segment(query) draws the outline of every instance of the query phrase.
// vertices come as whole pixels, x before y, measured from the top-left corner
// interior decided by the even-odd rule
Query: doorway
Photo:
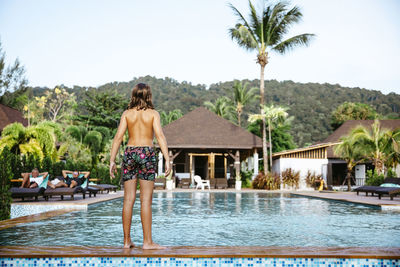
[[[203,180],[208,179],[208,156],[195,156],[194,159],[194,175],[199,175]]]

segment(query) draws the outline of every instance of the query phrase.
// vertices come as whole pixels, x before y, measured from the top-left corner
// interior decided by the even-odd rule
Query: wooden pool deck
[[[371,196],[370,193],[367,197],[364,192],[359,194],[358,196],[356,192],[350,192],[328,191],[294,191],[290,193],[292,194],[302,196],[314,197],[317,198],[333,200],[349,202],[367,205],[377,206],[382,208],[382,210],[396,210],[400,211],[400,196],[395,197],[392,201],[388,196],[384,196],[380,199],[376,196]]]
[[[0,258],[44,258],[67,257],[140,257],[163,258],[208,258],[212,257],[225,258],[348,258],[393,259],[400,259],[400,248],[370,247],[283,247],[259,246],[173,246],[160,250],[145,250],[138,248],[125,249],[120,247],[80,246],[13,246],[0,246]]]

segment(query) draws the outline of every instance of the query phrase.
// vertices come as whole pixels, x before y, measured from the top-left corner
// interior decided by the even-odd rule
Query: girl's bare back
[[[127,127],[129,135],[128,146],[153,146],[154,132],[153,128],[154,118],[154,109],[138,110],[134,108],[127,110],[125,118],[127,122]]]

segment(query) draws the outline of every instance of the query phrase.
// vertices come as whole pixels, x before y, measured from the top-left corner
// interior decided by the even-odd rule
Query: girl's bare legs
[[[154,185],[154,181],[149,181],[140,179],[140,190],[141,212],[141,218],[143,233],[143,249],[162,249],[167,248],[157,244],[152,241],[152,235],[151,231],[152,223],[152,202]]]
[[[124,196],[123,209],[122,218],[124,237],[124,248],[130,248],[135,246],[131,240],[130,232],[131,228],[132,216],[132,211],[136,197],[137,181],[137,179],[130,179],[132,180],[125,181],[124,184]]]

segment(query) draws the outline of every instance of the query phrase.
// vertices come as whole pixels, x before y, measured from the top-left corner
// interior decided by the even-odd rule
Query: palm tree
[[[297,6],[290,9],[285,2],[279,2],[275,4],[265,5],[266,1],[263,3],[263,7],[260,13],[258,13],[250,0],[249,1],[250,15],[248,21],[237,8],[230,4],[231,9],[238,18],[238,22],[233,28],[229,29],[230,35],[240,46],[248,50],[257,50],[257,63],[261,66],[260,75],[260,104],[261,114],[263,116],[264,94],[264,71],[265,67],[268,63],[268,54],[272,51],[282,54],[297,46],[308,44],[314,34],[304,34],[296,35],[290,38],[284,39],[292,24],[297,23],[301,20],[302,14]],[[267,169],[267,149],[265,131],[265,118],[262,116],[263,124],[263,149],[264,169],[265,173]]]
[[[355,166],[363,161],[363,153],[366,151],[363,151],[363,147],[358,146],[355,144],[353,139],[351,135],[349,136],[345,136],[340,139],[341,143],[335,146],[334,149],[335,154],[346,161],[347,165],[347,173],[346,178],[348,186],[348,191],[351,191],[351,185],[352,171]]]
[[[376,170],[379,174],[383,174],[384,170],[385,162],[387,162],[391,154],[399,150],[400,142],[399,138],[400,133],[395,133],[395,135],[388,129],[381,129],[379,120],[375,120],[371,127],[369,128],[362,126],[360,126],[351,131],[350,135],[353,139],[354,145],[361,147],[365,150],[365,158],[372,160]]]
[[[2,137],[0,140],[0,152],[7,146],[10,150],[12,152],[17,155],[22,154],[28,155],[32,154],[36,157],[42,159],[46,156],[50,156],[53,160],[57,160],[56,140],[57,140],[54,128],[51,127],[42,122],[41,124],[34,126],[30,126],[26,128],[20,123],[14,123],[9,125],[5,127],[2,133]]]
[[[288,116],[287,108],[279,106],[275,106],[272,104],[269,106],[264,106],[263,108],[264,114],[253,114],[249,115],[249,119],[247,119],[251,122],[254,122],[261,119],[267,120],[268,126],[269,139],[270,149],[270,159],[269,159],[271,170],[272,168],[272,142],[271,138],[273,125],[279,125],[284,124]],[[262,128],[265,129],[265,127]]]
[[[233,87],[232,105],[235,107],[237,115],[238,126],[241,127],[241,115],[245,106],[247,105],[257,98],[259,98],[259,96],[255,94],[258,89],[259,88],[254,87],[250,89],[247,89],[248,83],[243,84],[242,82],[236,81],[235,80]]]
[[[392,168],[396,168],[396,167],[400,162],[400,128],[389,132],[387,136],[388,140],[386,149],[386,154],[387,154],[385,162],[385,166],[387,169]]]
[[[227,97],[223,96],[216,99],[215,104],[209,101],[205,101],[204,104],[208,109],[216,114],[221,117],[227,119],[232,120],[232,116],[233,108],[231,104],[231,100]]]
[[[175,109],[167,113],[165,111],[161,111],[160,115],[162,124],[162,126],[164,126],[178,119],[183,116],[183,115],[180,109]]]

